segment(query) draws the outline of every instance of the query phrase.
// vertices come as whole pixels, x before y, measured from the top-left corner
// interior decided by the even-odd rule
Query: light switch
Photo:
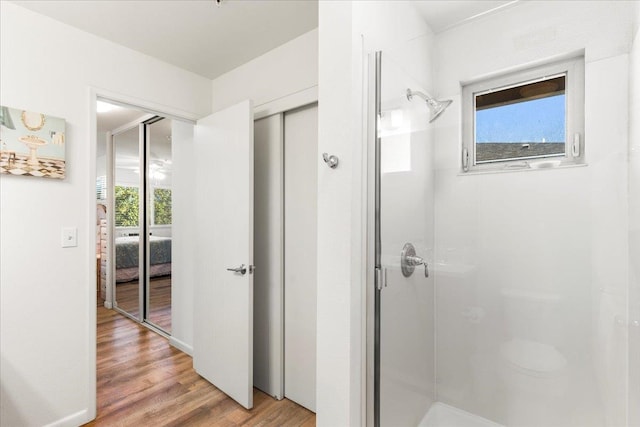
[[[63,248],[68,247],[77,247],[77,227],[63,227],[62,230],[62,240],[61,245]]]

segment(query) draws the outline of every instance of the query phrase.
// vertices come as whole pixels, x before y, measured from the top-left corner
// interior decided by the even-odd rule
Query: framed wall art
[[[41,177],[59,179],[65,178],[65,131],[66,123],[65,119],[29,111],[0,106],[0,174]]]

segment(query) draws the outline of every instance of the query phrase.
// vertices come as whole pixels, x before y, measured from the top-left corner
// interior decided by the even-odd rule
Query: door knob
[[[238,273],[242,275],[246,274],[247,270],[247,267],[243,264],[240,265],[242,266],[235,268],[227,268],[227,271],[231,271],[235,273]]]

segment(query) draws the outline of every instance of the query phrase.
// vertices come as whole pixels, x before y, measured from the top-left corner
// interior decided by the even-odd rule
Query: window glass
[[[119,186],[115,185],[115,227],[137,227],[139,223],[139,193],[137,187]]]
[[[171,189],[159,188],[154,188],[154,225],[170,225],[172,222],[172,214],[171,193]]]
[[[513,159],[565,155],[566,123],[564,83],[564,76],[549,80],[510,88],[476,96],[475,121],[476,163]]]
[[[584,147],[583,133],[584,125],[584,64],[582,57],[516,72],[469,84],[463,86],[463,142],[462,170],[494,170],[514,168],[529,168],[582,163]]]

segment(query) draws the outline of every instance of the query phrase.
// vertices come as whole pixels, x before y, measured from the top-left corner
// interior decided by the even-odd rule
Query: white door
[[[255,160],[254,234],[255,262],[261,267],[255,271],[254,279],[254,386],[279,400],[283,398],[283,365],[284,361],[283,346],[283,293],[283,243],[284,235],[283,212],[284,185],[283,152],[283,114],[277,114],[256,121],[254,128]]]
[[[194,243],[196,247],[196,274],[194,314],[194,370],[240,404],[249,409],[253,406],[253,276],[251,268],[253,260],[253,110],[251,101],[247,100],[199,120],[195,128],[194,163],[196,170],[194,217],[198,230]]]
[[[318,163],[317,149],[318,109],[315,105],[285,113],[284,123],[285,135],[284,186],[285,200],[284,207],[285,229],[284,291],[285,321],[284,351],[285,361],[285,397],[315,412],[316,408],[316,366],[317,242],[317,173]]]

